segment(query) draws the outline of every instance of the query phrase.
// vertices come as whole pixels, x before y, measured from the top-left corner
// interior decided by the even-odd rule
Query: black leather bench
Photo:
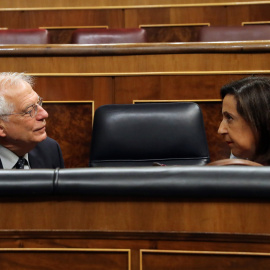
[[[47,195],[60,196],[66,195],[71,196],[82,196],[86,197],[101,196],[134,197],[142,197],[146,198],[155,197],[162,197],[180,199],[207,199],[212,198],[219,199],[223,198],[267,200],[270,199],[270,167],[223,166],[176,166],[156,167],[100,168],[58,169],[54,170],[46,169],[21,170],[0,170],[0,196],[43,196]]]

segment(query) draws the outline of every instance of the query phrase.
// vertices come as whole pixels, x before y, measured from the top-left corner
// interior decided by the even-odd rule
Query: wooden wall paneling
[[[48,113],[50,117],[46,120],[47,124],[46,127],[47,135],[57,141],[61,148],[66,168],[88,167],[90,152],[90,146],[92,134],[93,108],[94,107],[93,102],[49,102],[44,102],[44,108]]]
[[[249,21],[269,21],[270,17],[269,18],[270,6],[270,1],[268,4],[261,7],[259,5],[251,6],[249,8],[249,13],[250,11],[249,17]],[[260,12],[259,14],[257,13]]]
[[[97,249],[109,249],[113,250],[118,249],[131,249],[131,258],[135,252],[137,257],[130,259],[139,260],[140,255],[139,251],[148,249],[158,251],[162,250],[173,251],[219,251],[230,252],[234,251],[243,252],[269,253],[269,235],[263,234],[259,235],[255,234],[246,234],[198,233],[194,232],[190,233],[180,232],[139,232],[99,231],[74,231],[60,230],[56,231],[40,230],[30,230],[32,231],[23,230],[15,231],[11,230],[0,230],[0,251],[4,248],[16,249],[21,248],[33,248],[37,249],[56,248],[56,253],[60,247],[64,249],[86,249],[90,250]]]
[[[125,27],[128,28],[132,28],[147,24],[147,25],[152,24],[154,25],[159,24],[169,24],[178,23],[176,22],[171,21],[170,16],[170,8],[148,8],[146,9],[126,9],[125,12]]]
[[[212,26],[240,26],[242,21],[256,21],[269,20],[269,15],[270,3],[265,5],[258,5],[212,6],[171,7],[139,9],[126,9],[125,14],[125,27],[135,27],[141,24],[177,24],[208,23]]]
[[[184,251],[167,251],[141,250],[141,262],[142,260],[141,270],[150,270],[154,269],[156,270],[171,269],[169,270],[184,269],[194,270],[217,269],[223,270],[230,269],[234,270],[245,269],[252,270],[255,268],[259,267],[259,269],[268,269],[270,261],[270,253],[261,253],[255,252],[251,253],[233,252],[220,252]]]
[[[0,27],[15,28],[31,28],[48,27],[73,26],[71,27],[80,26],[94,26],[107,25],[111,28],[119,28],[124,27],[123,22],[124,21],[123,12],[121,9],[105,10],[78,10],[39,10],[17,11],[0,11]]]
[[[201,7],[203,6],[199,7],[193,7],[175,8],[171,8],[170,17],[172,22],[185,23],[183,22],[190,23],[208,23],[212,26],[213,25],[227,25],[227,18],[230,11],[230,7],[222,6],[209,6]],[[237,20],[241,14],[241,12],[236,19]]]
[[[38,260],[48,269],[61,269],[68,262],[70,267],[74,269],[107,269],[110,259],[112,264],[112,269],[130,269],[134,270],[151,269],[175,269],[171,267],[189,264],[190,269],[197,267],[209,265],[216,263],[213,267],[219,265],[221,269],[228,269],[228,266],[235,267],[233,265],[243,267],[237,269],[248,269],[249,265],[253,265],[257,261],[260,266],[268,265],[269,261],[269,236],[265,235],[249,235],[229,234],[225,235],[219,234],[174,233],[170,232],[164,233],[135,232],[131,233],[123,232],[94,232],[88,231],[82,232],[60,231],[56,232],[35,231],[21,231],[19,232],[9,231],[4,234],[4,231],[0,231],[0,248],[1,266],[6,266],[7,258],[13,267],[10,269],[30,269],[40,269],[40,265],[36,265]],[[60,260],[66,261],[59,266]],[[66,256],[70,256],[69,258],[65,260]],[[227,256],[228,261],[224,260]],[[51,260],[47,263],[45,260]],[[76,265],[76,260],[79,260]],[[210,269],[206,267],[204,269]]]
[[[68,9],[59,7],[59,9],[30,9],[22,10],[18,9],[10,10],[0,9],[0,27],[15,28],[61,27],[98,26],[105,25],[111,28],[131,28],[138,27],[142,24],[180,24],[209,23],[213,26],[235,25],[240,26],[242,22],[257,21],[265,21],[269,20],[270,2],[264,4],[226,5],[172,5],[151,7],[147,5],[144,9],[140,6],[132,8],[126,6],[93,8],[83,8],[79,9],[75,7]],[[53,35],[52,43],[69,43],[71,30],[63,29],[51,31]],[[176,29],[170,29],[171,33],[169,39],[164,33],[169,28],[165,28],[162,32],[165,37],[164,41],[160,36],[158,40],[163,42],[172,41],[180,41]],[[190,35],[197,35],[198,28],[191,28],[195,33]],[[175,35],[176,40],[171,39]],[[189,41],[186,37],[183,41]],[[150,40],[153,40],[152,34]]]
[[[109,77],[89,76],[80,76],[79,73],[78,76],[73,76],[72,74],[64,76],[59,76],[56,74],[47,73],[49,74],[36,75],[34,73],[30,73],[36,77],[34,89],[41,96],[42,96],[45,101],[53,101],[57,100],[66,101],[94,100],[95,104],[95,109],[102,105],[107,104],[112,104],[114,101],[113,78]]]
[[[39,269],[41,268],[49,270],[53,270],[58,269],[58,270],[75,269],[101,269],[124,270],[130,270],[129,254],[129,250],[119,250],[91,249],[57,248],[35,249],[37,248],[21,249],[6,248],[4,249],[0,249],[0,265],[1,269],[12,269],[16,270]]]
[[[178,1],[180,0],[146,0],[148,1],[142,0],[132,0],[128,1],[122,0],[117,0],[113,1],[113,3],[109,0],[102,0],[98,1],[92,0],[41,0],[37,1],[33,0],[15,0],[11,1],[7,0],[2,0],[0,4],[0,8],[35,8],[62,7],[97,7],[102,8],[104,7],[127,6],[131,8],[135,6],[147,6],[151,5],[155,6],[160,5],[205,5],[213,5],[226,4],[231,5],[229,4],[235,5],[235,0],[184,0]],[[236,4],[248,4],[248,3],[252,4],[256,1],[252,0],[238,0]],[[263,3],[268,1],[258,1]]]
[[[146,200],[142,200],[129,198],[111,198],[107,197],[99,198],[75,197],[68,199],[61,197],[55,199],[39,197],[35,199],[31,198],[18,199],[14,198],[1,199],[0,209],[1,211],[0,230],[13,230],[17,231],[26,230],[30,231],[35,230],[46,230],[50,231],[59,230],[82,231],[80,230],[113,232],[149,232],[156,233],[161,232],[190,233],[195,232],[199,233],[248,234],[264,234],[269,236],[270,232],[270,220],[266,214],[269,210],[269,203],[267,202],[219,200],[218,201],[194,200],[185,201],[181,198],[178,200],[167,200],[160,198]],[[264,248],[269,248],[269,245]]]
[[[196,74],[196,72],[200,74],[217,74],[222,72],[227,73],[236,73],[242,74],[254,72],[255,74],[264,70],[270,70],[270,62],[264,60],[270,55],[266,52],[260,53],[252,53],[248,54],[240,53],[194,53],[164,54],[149,54],[108,56],[101,55],[93,57],[91,56],[87,57],[83,56],[43,57],[39,56],[35,57],[1,57],[4,65],[0,67],[0,71],[24,71],[35,74],[46,73],[56,73],[63,76],[67,74],[87,75],[104,77],[136,75],[167,75]]]
[[[126,103],[131,103],[135,100],[154,100],[158,99],[163,100],[201,99],[219,99],[220,95],[219,91],[222,86],[230,81],[244,77],[246,75],[222,74],[209,74],[205,75],[199,74],[185,74],[181,75],[176,75],[136,76],[115,77],[115,103],[123,104]]]
[[[140,25],[140,28],[142,28],[146,30],[147,36],[147,41],[150,42],[191,42],[198,41],[199,39],[199,34],[202,27],[208,27],[205,25],[201,24],[187,25],[189,24],[181,25],[175,25],[171,24],[173,25],[150,25],[146,26],[144,25]]]
[[[247,73],[237,74],[223,72],[218,74],[212,73],[203,74],[199,72],[194,74],[192,73],[188,74],[188,73],[180,75],[170,75],[142,76],[135,76],[115,77],[115,103],[122,104],[131,103],[135,100],[180,100],[185,99],[189,100],[208,99],[220,99],[220,90],[222,86],[232,81],[251,75]],[[262,75],[269,76],[269,74],[260,74]]]

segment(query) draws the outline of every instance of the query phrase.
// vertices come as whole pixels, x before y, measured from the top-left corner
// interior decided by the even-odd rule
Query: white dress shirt
[[[16,154],[1,145],[0,146],[0,157],[2,162],[3,168],[4,169],[13,169],[17,162],[19,158]],[[27,160],[28,164],[24,166],[24,169],[30,169],[30,167],[28,157],[28,153],[26,153],[23,157]]]

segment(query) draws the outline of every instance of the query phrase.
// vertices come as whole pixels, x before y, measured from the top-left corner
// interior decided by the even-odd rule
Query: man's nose
[[[47,117],[49,116],[47,111],[41,106],[38,105],[38,111],[36,116],[38,120],[41,119],[49,118]]]

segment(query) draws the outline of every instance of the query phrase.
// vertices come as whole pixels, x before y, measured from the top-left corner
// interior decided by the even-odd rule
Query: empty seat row
[[[146,36],[146,32],[144,29],[136,28],[134,29],[78,29],[73,32],[71,40],[71,43],[76,44],[97,44],[120,43],[142,43],[147,41]],[[6,30],[0,30],[0,44],[50,44],[50,34],[48,30],[42,29],[10,29]]]
[[[99,28],[87,28],[85,29],[78,29],[73,31],[71,38],[71,44],[101,44],[124,43],[142,43],[147,42],[147,31],[142,28],[105,29]],[[216,26],[202,27],[199,33],[198,41],[204,42],[213,41],[231,41],[254,40],[270,40],[270,25],[248,25],[246,26]],[[0,30],[0,44],[50,44],[50,34],[48,30],[42,29],[10,29],[6,30]]]
[[[226,27],[218,26],[202,27],[202,28],[199,34],[199,41],[203,42],[228,41],[234,41],[257,40],[270,40],[270,25],[249,25],[245,26],[230,26],[232,27],[224,26]]]

